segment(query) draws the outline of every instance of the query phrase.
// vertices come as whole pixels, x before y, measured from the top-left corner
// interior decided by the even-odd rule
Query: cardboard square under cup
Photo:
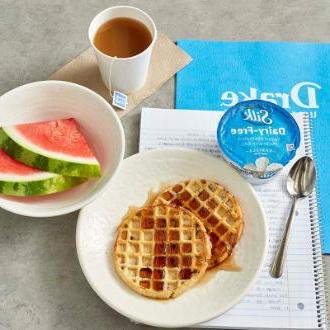
[[[154,93],[158,89],[177,72],[187,65],[191,61],[191,57],[172,42],[166,35],[160,33],[154,46],[147,81],[143,88],[137,92],[129,93],[127,110],[115,109],[119,117],[123,116],[131,110],[146,98]],[[109,91],[103,83],[92,48],[91,47],[49,77],[53,80],[62,80],[76,83],[87,87],[93,90],[102,96],[111,104]]]

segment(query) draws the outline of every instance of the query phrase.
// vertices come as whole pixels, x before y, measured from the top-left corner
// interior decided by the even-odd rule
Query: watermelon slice
[[[0,193],[13,196],[37,196],[50,194],[66,190],[83,182],[86,179],[75,177],[68,177],[53,173],[44,172],[25,165],[16,161],[0,149]]]
[[[77,123],[73,118],[61,120],[51,121],[5,127],[0,128],[0,147],[9,155],[18,161],[38,169],[67,176],[84,177],[95,177],[100,176],[101,172],[99,161],[95,157],[84,136],[80,131]]]

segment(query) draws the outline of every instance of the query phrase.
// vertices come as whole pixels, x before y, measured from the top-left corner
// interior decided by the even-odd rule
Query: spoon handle
[[[297,200],[298,199],[294,197],[293,202],[287,222],[284,231],[282,235],[282,238],[274,259],[271,269],[270,273],[272,277],[277,278],[281,277],[283,272],[284,264],[285,258],[286,260],[287,249],[290,233],[293,221],[295,215]]]

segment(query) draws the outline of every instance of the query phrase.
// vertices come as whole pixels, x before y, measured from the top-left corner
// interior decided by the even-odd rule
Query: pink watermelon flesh
[[[62,153],[67,155],[88,158],[95,158],[95,157],[84,136],[80,131],[78,123],[72,118],[66,119],[59,120],[18,125],[15,127],[19,133],[29,140],[30,143],[49,151]]]
[[[0,149],[0,173],[7,174],[11,174],[20,175],[24,176],[39,173],[43,172],[39,170],[26,165],[19,162],[7,155],[4,151]]]
[[[99,163],[81,132],[78,123],[72,118],[66,119],[35,123],[25,124],[0,128],[0,148],[10,156],[20,162],[38,169],[67,176],[88,178],[89,177],[99,177],[101,174],[101,168]]]

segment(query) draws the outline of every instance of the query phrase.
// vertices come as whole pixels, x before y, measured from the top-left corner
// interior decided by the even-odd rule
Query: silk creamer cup
[[[226,111],[219,123],[217,131],[217,138],[220,149],[224,158],[244,176],[248,178],[252,183],[265,183],[282,169],[295,155],[300,143],[300,133],[299,128],[295,120],[287,111],[275,104],[266,101],[256,100],[252,100],[239,103]]]
[[[142,88],[146,81],[148,74],[150,61],[152,52],[157,36],[157,30],[154,22],[150,16],[143,11],[137,8],[129,6],[115,6],[106,9],[95,16],[90,24],[88,32],[89,39],[94,51],[102,78],[103,82],[109,89],[116,90],[126,93],[130,93]],[[94,38],[99,27],[108,21],[118,17],[126,17],[135,19],[143,23],[149,30],[152,36],[152,43],[141,53],[131,57],[123,58],[112,57],[101,52],[94,44]]]

